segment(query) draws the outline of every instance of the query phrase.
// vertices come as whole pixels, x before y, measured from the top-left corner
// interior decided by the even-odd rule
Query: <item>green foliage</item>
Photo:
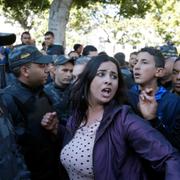
[[[120,12],[122,16],[127,17],[131,17],[135,15],[137,16],[144,17],[144,16],[149,9],[150,11],[151,6],[150,1],[140,0],[135,0],[137,1],[131,0],[122,0],[122,3],[120,7]]]
[[[138,16],[143,17],[146,13],[151,7],[151,1],[145,0],[83,0],[85,1],[79,0],[74,0],[73,3],[73,5],[77,7],[78,9],[82,7],[84,8],[94,4],[99,3],[107,5],[118,5],[119,7],[119,14],[124,17],[129,17],[127,18],[134,16]]]
[[[180,8],[180,1],[176,0],[170,0],[172,1],[164,0],[156,0],[156,2],[154,6],[154,8],[152,8],[152,21],[154,25],[156,28],[156,30],[159,34],[164,40],[165,41],[171,41],[175,43],[176,45],[180,45],[180,40],[179,42],[180,36],[180,20],[179,16]],[[156,7],[161,7],[161,9],[157,9]]]
[[[29,9],[33,11],[34,13],[38,13],[39,11],[44,10],[50,7],[48,6],[50,5],[48,0],[12,0],[14,1],[10,0],[0,0],[0,4],[3,5],[3,10],[6,11],[7,9],[10,10],[16,10],[18,11],[22,9]]]
[[[136,16],[129,18],[122,17],[119,13],[119,5],[105,4],[99,3],[95,3],[85,8],[81,8],[73,7],[71,11],[67,31],[67,41],[68,45],[72,47],[73,43],[77,42],[81,42],[86,45],[91,39],[87,38],[92,36],[93,33],[95,33],[97,39],[99,36],[99,44],[114,44],[115,49],[120,45],[129,45],[138,47],[149,46],[158,46],[164,43],[168,40],[174,41],[176,46],[180,43],[179,38],[180,40],[180,21],[179,17],[180,7],[180,1],[171,0],[173,1],[160,0],[155,3],[151,3],[151,8],[146,14],[143,18]]]
[[[179,16],[180,8],[180,0],[104,0],[73,0],[73,5],[70,12],[69,22],[67,26],[67,45],[71,46],[75,43],[78,42],[86,44],[91,40],[91,33],[101,30],[105,35],[97,34],[100,38],[101,44],[105,43],[120,44],[122,45],[127,44],[134,46],[145,44],[152,45],[158,45],[158,43],[162,43],[168,40],[173,41],[176,45],[180,45],[180,20]],[[9,19],[13,19],[19,22],[23,28],[29,30],[32,28],[34,36],[40,37],[47,29],[48,10],[53,0],[0,0],[0,6],[3,7],[4,13]],[[40,38],[37,42],[41,42]]]
[[[19,22],[24,29],[28,29],[29,30],[33,27],[34,23],[34,14],[41,14],[42,12],[50,7],[50,3],[52,3],[52,0],[4,0],[0,0],[0,5],[2,5],[4,13],[5,16],[9,18]],[[83,0],[85,1],[79,0],[73,0],[73,6],[80,10],[81,7],[85,8],[83,7],[91,8],[93,4],[98,3],[102,5],[108,5],[106,4],[114,5],[118,5],[119,9],[119,15],[126,17],[138,16],[143,17],[148,9],[150,8],[150,1],[145,0],[135,0],[137,1],[131,0]]]
[[[28,30],[32,28],[34,24],[34,14],[36,14],[40,13],[46,9],[49,8],[50,4],[48,0],[10,0],[0,0],[0,4],[3,8],[4,15],[9,18],[12,19],[13,19],[19,22],[23,28]]]

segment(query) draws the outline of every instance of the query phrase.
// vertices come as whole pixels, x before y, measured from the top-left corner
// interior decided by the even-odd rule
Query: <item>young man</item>
[[[31,171],[32,179],[44,180],[53,179],[59,179],[58,166],[58,143],[56,142],[56,138],[52,136],[47,132],[42,129],[40,123],[45,113],[54,111],[52,107],[51,103],[47,96],[43,90],[43,86],[47,79],[48,75],[48,68],[47,64],[51,62],[52,57],[43,55],[38,51],[36,47],[32,46],[25,45],[15,49],[10,53],[9,58],[10,67],[17,79],[12,84],[8,86],[4,89],[2,94],[2,98],[7,108],[11,115],[17,136],[17,143],[21,146],[24,157],[29,170]]]
[[[31,36],[29,32],[27,31],[23,32],[21,35],[21,39],[22,45],[31,45],[32,41],[31,43]]]
[[[47,47],[46,52],[46,54],[51,55],[63,55],[64,53],[64,49],[62,45],[56,45],[54,44],[54,40],[55,36],[54,38],[54,33],[50,31],[47,31],[44,35],[45,43],[46,49]]]
[[[132,72],[134,66],[136,62],[137,52],[133,52],[130,54],[129,61],[129,67]]]
[[[55,72],[54,73],[55,77],[54,82],[52,82],[46,85],[45,87],[45,91],[51,100],[53,104],[53,106],[56,111],[61,124],[65,125],[68,117],[70,116],[70,95],[72,76],[73,68],[74,64],[74,60],[73,59],[63,55],[59,56],[58,56],[54,63],[55,68]]]
[[[173,85],[172,92],[179,96],[180,96],[180,57],[178,58],[177,58],[174,64],[173,68],[173,72],[172,79]]]
[[[133,69],[134,78],[136,85],[132,87],[130,94],[130,102],[133,108],[138,112],[146,119],[153,124],[153,126],[159,130],[168,138],[177,121],[180,121],[179,117],[180,113],[180,98],[166,90],[164,87],[158,85],[158,79],[163,75],[163,71],[165,62],[164,63],[164,58],[160,52],[160,51],[153,48],[143,48],[138,52],[137,57],[137,61]],[[177,147],[179,144],[173,144]],[[172,144],[173,140],[169,139]]]
[[[91,57],[96,56],[98,55],[98,51],[96,47],[92,45],[88,45],[84,47],[82,54],[83,56],[87,56]]]
[[[21,44],[15,45],[14,48],[15,48],[25,45],[31,45],[32,43],[31,35],[28,31],[24,31],[21,35]]]
[[[121,52],[119,52],[115,54],[114,57],[119,63],[121,72],[123,76],[123,78],[125,82],[128,89],[130,89],[134,83],[132,72],[130,71],[129,67],[127,67],[125,59],[125,54]]]
[[[79,58],[82,54],[83,49],[83,45],[79,44],[74,44],[74,47],[73,45],[74,53],[75,51],[78,55]]]

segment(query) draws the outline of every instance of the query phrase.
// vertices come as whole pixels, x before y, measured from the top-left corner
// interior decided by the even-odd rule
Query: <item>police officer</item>
[[[12,180],[12,179],[16,180],[21,179],[26,179],[26,180],[30,179],[30,173],[27,169],[26,165],[25,165],[23,157],[18,150],[18,146],[17,145],[16,146],[14,129],[11,123],[11,118],[3,104],[1,97],[0,100],[0,179],[3,180]],[[15,34],[8,34],[0,33],[0,45],[8,45],[14,43],[14,42],[16,38]]]
[[[46,85],[45,87],[45,91],[51,100],[53,104],[53,106],[55,110],[56,111],[61,124],[64,125],[66,124],[67,119],[70,115],[70,95],[72,76],[73,68],[74,64],[74,60],[73,59],[69,57],[64,55],[60,55],[55,59],[54,66],[55,68],[54,73],[55,77],[54,82],[52,82]]]
[[[29,170],[31,171],[32,179],[37,180],[48,180],[52,179],[54,180],[59,179],[58,174],[58,146],[56,138],[48,132],[42,128],[40,123],[45,113],[50,112],[54,112],[50,101],[46,95],[43,90],[43,86],[47,79],[48,75],[48,68],[47,64],[53,60],[51,56],[44,55],[37,50],[36,46],[26,45],[25,46],[21,46],[15,49],[10,53],[9,58],[10,67],[17,79],[3,90],[2,98],[13,119],[13,124],[15,128],[17,135],[18,144],[22,147],[22,152]]]

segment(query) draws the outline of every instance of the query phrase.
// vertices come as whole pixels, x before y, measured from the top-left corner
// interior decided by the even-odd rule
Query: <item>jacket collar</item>
[[[38,95],[42,93],[43,87],[38,87],[37,89],[33,89],[33,90],[30,88],[26,86],[28,85],[23,84],[23,83],[16,79],[11,85],[7,86],[7,90],[5,91],[9,94],[10,94],[18,99],[23,103],[25,103],[30,97]]]
[[[105,131],[107,129],[114,119],[115,116],[122,110],[124,106],[118,104],[114,101],[113,101],[104,106],[104,112],[102,120],[96,134],[95,143],[96,143],[103,134]],[[73,116],[72,115],[68,122],[66,127],[67,129],[67,133],[65,138],[64,138],[65,140],[63,144],[63,146],[67,144],[73,137],[76,131],[75,124],[75,120]],[[125,107],[128,109],[128,106]]]
[[[155,98],[157,101],[160,100],[167,91],[163,86],[159,86],[159,87],[155,94]],[[131,89],[132,91],[138,94],[140,94],[141,91],[139,85],[135,84]]]
[[[114,102],[116,101],[113,101],[111,102],[107,105],[105,107],[103,117],[99,127],[96,134],[95,142],[95,144],[98,140],[103,134],[107,128],[112,122],[114,118],[114,116],[122,110],[122,106],[117,104],[117,103]]]

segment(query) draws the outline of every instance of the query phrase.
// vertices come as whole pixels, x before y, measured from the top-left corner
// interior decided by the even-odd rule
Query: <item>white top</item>
[[[68,173],[70,180],[92,180],[94,179],[93,170],[93,147],[97,129],[100,123],[101,122],[97,121],[91,125],[87,125],[82,127],[82,124],[80,127],[76,132],[73,138],[62,150],[60,155],[60,159],[63,165]]]

